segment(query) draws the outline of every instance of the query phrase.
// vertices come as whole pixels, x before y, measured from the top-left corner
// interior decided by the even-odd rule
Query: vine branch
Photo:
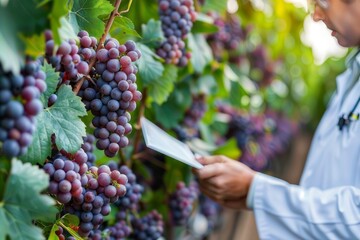
[[[105,29],[103,34],[99,41],[96,51],[104,47],[104,43],[112,25],[114,21],[115,17],[119,16],[121,14],[118,12],[121,2],[121,0],[116,0],[115,4],[114,5],[114,9],[111,13],[109,18],[105,26]],[[93,57],[90,62],[89,65],[89,70],[88,74],[84,75],[76,84],[73,89],[73,91],[76,95],[78,93],[84,81],[88,76],[89,73],[96,62],[96,57]]]

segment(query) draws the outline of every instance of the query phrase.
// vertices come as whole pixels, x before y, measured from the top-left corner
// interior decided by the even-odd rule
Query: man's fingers
[[[193,169],[193,173],[200,179],[202,180],[210,178],[218,175],[223,173],[223,164],[219,163],[215,163],[210,165],[205,165],[203,168],[199,169]]]
[[[226,161],[226,157],[222,156],[201,156],[203,157],[198,157],[196,158],[201,164],[206,165],[217,163],[222,163]]]

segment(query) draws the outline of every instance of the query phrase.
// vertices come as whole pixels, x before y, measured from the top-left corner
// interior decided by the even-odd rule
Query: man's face
[[[344,47],[349,47],[360,46],[360,0],[315,0],[315,6],[313,16],[314,21],[323,21],[325,24],[332,31],[331,35],[335,37],[340,45]],[[322,3],[326,2],[327,5]]]

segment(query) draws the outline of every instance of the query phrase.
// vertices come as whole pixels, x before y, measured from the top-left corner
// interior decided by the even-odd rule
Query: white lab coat
[[[247,203],[253,209],[260,239],[269,239],[273,240],[284,239],[288,240],[297,239],[360,239],[360,120],[353,121],[340,132],[337,126],[338,119],[343,114],[347,115],[351,111],[360,95],[360,81],[352,76],[358,74],[356,70],[360,70],[360,53],[348,60],[348,69],[342,74],[337,77],[337,90],[331,100],[327,110],[318,127],[313,140],[301,180],[300,185],[291,185],[284,181],[260,173],[256,174],[251,186]],[[357,80],[351,91],[344,95],[346,89],[353,78]],[[360,105],[359,103],[354,113],[360,113]]]

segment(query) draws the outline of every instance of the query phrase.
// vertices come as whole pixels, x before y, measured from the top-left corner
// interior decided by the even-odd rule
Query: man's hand
[[[197,160],[205,166],[201,169],[193,169],[193,173],[198,177],[200,185],[200,189],[204,194],[225,207],[240,209],[246,208],[246,198],[252,181],[255,174],[255,172],[245,165],[237,161],[228,158],[224,156],[211,156],[207,157],[202,157]]]

